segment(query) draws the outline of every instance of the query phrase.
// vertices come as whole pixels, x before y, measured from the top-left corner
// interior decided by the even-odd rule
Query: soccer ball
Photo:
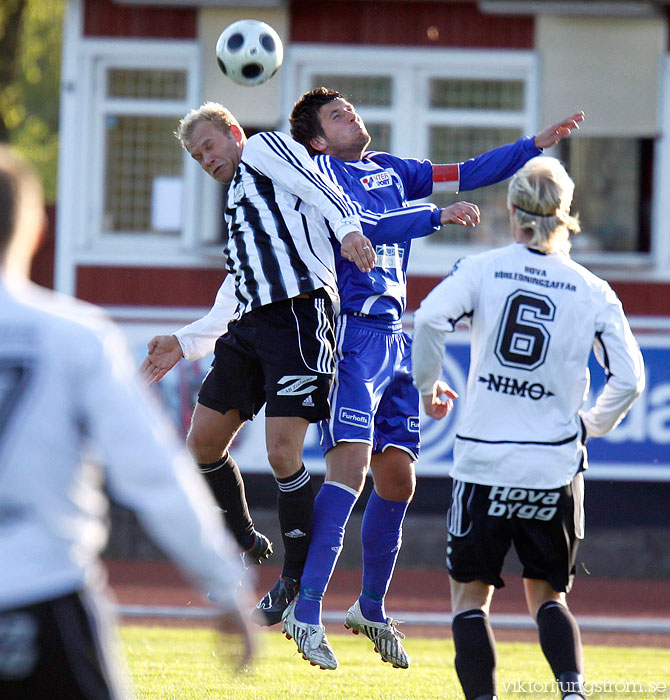
[[[232,23],[221,34],[216,45],[216,55],[218,64],[223,73],[236,83],[246,86],[255,86],[266,82],[276,73],[283,61],[283,46],[279,36],[273,28],[264,22],[246,19]]]

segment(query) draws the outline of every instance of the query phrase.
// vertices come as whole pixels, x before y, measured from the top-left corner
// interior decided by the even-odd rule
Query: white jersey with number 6
[[[451,476],[463,481],[491,485],[554,488],[567,484],[586,463],[585,437],[601,437],[619,423],[644,387],[644,369],[642,357],[619,301],[608,284],[563,254],[544,255],[517,243],[461,260],[443,281],[425,298],[414,318],[413,365],[414,381],[421,394],[429,394],[440,375],[446,335],[460,319],[471,321],[471,358],[465,401],[457,431]],[[607,376],[607,382],[594,407],[581,411],[589,389],[588,361],[592,347]]]

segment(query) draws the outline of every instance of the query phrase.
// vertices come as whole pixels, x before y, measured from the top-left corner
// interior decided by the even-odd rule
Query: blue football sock
[[[402,540],[402,525],[409,503],[383,499],[373,489],[365,509],[361,531],[363,554],[363,582],[361,595],[359,601],[362,613],[367,619],[377,622],[386,622],[386,613],[384,607],[384,599],[389,586]]]
[[[334,482],[324,482],[315,499],[311,541],[307,558],[300,583],[300,594],[295,613],[296,617],[299,621],[314,624],[320,624],[322,600],[333,572],[342,547],[346,524],[358,496],[356,492],[348,487]]]

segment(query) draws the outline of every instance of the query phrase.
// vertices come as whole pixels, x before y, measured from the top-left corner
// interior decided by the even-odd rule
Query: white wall
[[[658,115],[660,73],[667,42],[665,21],[661,18],[645,19],[598,17],[598,18],[538,16],[536,26],[536,45],[541,61],[541,124],[549,123],[576,109],[585,109],[588,121],[588,131],[590,136],[654,136],[659,132]]]
[[[288,44],[289,21],[288,12],[283,9],[253,8],[231,8],[227,9],[203,8],[198,12],[198,38],[201,44],[203,53],[203,101],[210,100],[222,103],[235,115],[242,125],[275,128],[280,124],[280,74],[275,75],[272,79],[263,85],[255,87],[238,86],[224,76],[217,64],[215,57],[215,44],[222,30],[233,22],[242,19],[255,19],[263,21],[272,26],[278,33],[284,44],[285,52]]]

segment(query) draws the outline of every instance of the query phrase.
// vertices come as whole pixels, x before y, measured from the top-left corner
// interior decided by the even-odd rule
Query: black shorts
[[[54,599],[9,610],[0,610],[0,697],[4,700],[35,700],[39,698],[59,698],[70,700],[121,700],[128,697],[124,679],[119,670],[115,634],[106,610],[108,603],[93,600],[88,592],[74,592]]]
[[[334,313],[330,299],[324,290],[317,290],[309,294],[262,306],[247,313],[229,325],[228,330],[216,343],[213,363],[201,386],[198,401],[202,405],[222,413],[236,408],[244,420],[251,420],[266,403],[266,417],[302,417],[313,423],[330,417],[328,398],[333,378],[334,364]]]
[[[556,592],[569,592],[574,578],[577,548],[584,531],[583,491],[583,477],[580,472],[567,486],[556,489],[535,489],[481,485],[454,480],[452,490],[452,502],[447,515],[448,536],[447,567],[452,578],[460,582],[479,580],[499,588],[504,586],[501,572],[505,556],[513,542],[522,565],[524,578],[546,580]]]

